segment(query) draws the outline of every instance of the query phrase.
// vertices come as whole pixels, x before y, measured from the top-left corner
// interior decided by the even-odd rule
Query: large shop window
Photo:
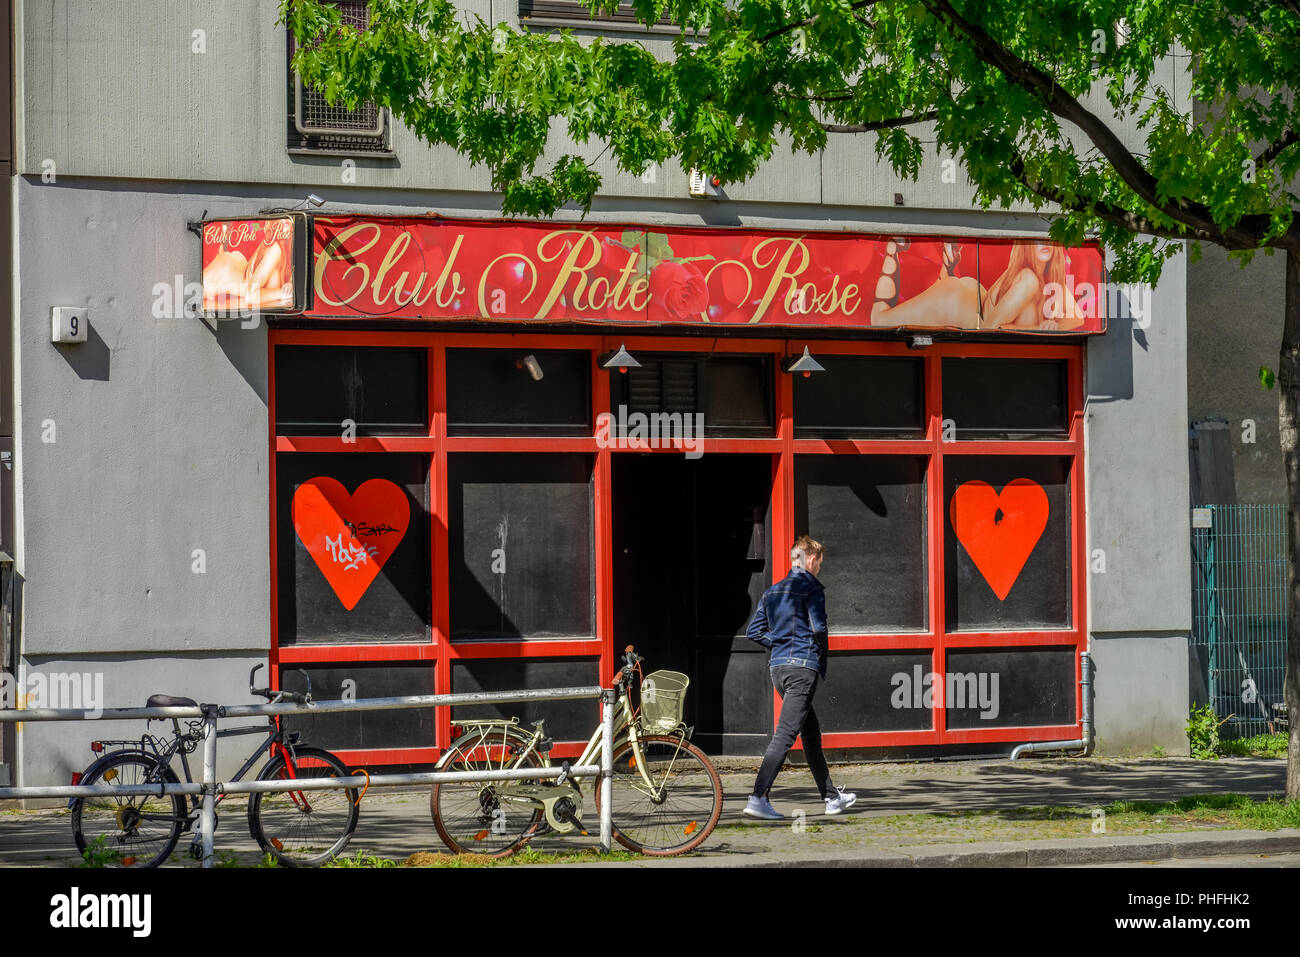
[[[277,521],[279,644],[426,641],[430,638],[428,512],[429,457],[417,453],[280,454],[277,461],[277,499],[281,504]]]
[[[452,640],[581,637],[595,636],[592,489],[592,457],[584,455],[520,454],[452,454],[449,463],[450,614]]]
[[[833,633],[924,631],[928,590],[926,555],[925,459],[915,457],[855,455],[849,456],[804,455],[795,457],[795,527],[812,531],[828,549],[821,577],[826,588],[828,620]]]

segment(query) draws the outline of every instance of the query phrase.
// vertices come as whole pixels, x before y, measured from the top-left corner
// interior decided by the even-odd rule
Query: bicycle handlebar
[[[310,675],[303,669],[296,669],[306,680],[307,689],[305,693],[293,692],[285,690],[274,691],[268,688],[260,689],[253,685],[254,676],[263,666],[259,663],[250,670],[249,681],[249,690],[250,694],[267,698],[269,703],[278,703],[287,698],[291,702],[302,704],[309,704],[312,700]]]

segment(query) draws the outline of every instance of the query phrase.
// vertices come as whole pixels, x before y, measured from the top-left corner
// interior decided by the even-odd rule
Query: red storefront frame
[[[903,341],[668,337],[662,336],[493,332],[361,331],[271,328],[268,335],[269,527],[271,587],[271,671],[277,688],[281,667],[328,663],[435,662],[435,693],[451,694],[451,662],[456,659],[585,657],[599,660],[599,682],[610,685],[617,661],[613,634],[612,457],[621,451],[599,446],[593,431],[599,415],[610,410],[609,377],[599,366],[598,355],[624,344],[628,350],[770,354],[776,361],[800,354],[806,346],[819,355],[918,356]],[[926,456],[928,631],[899,633],[831,634],[830,651],[928,650],[933,672],[946,674],[948,648],[1068,647],[1074,650],[1075,714],[1081,716],[1080,652],[1086,649],[1086,538],[1083,418],[1083,346],[1076,344],[1043,345],[941,342],[921,350],[925,377],[925,435],[915,439],[795,439],[792,378],[776,371],[774,437],[708,439],[709,452],[770,454],[773,462],[771,567],[774,580],[789,571],[788,547],[794,536],[794,456],[798,454],[899,454]],[[294,452],[418,452],[430,455],[432,617],[431,642],[281,646],[279,642],[276,454]],[[590,639],[450,642],[447,457],[457,452],[574,452],[594,456],[595,637]],[[1069,456],[1071,622],[1068,629],[947,633],[944,617],[944,460],[947,455]],[[274,352],[277,345],[410,346],[428,350],[428,434],[419,436],[343,437],[277,435]],[[578,437],[451,436],[447,435],[445,353],[447,348],[582,349],[591,353],[593,435]],[[942,440],[942,359],[950,357],[1065,360],[1067,367],[1067,435],[1059,440]],[[948,730],[941,682],[937,682],[930,730],[824,733],[825,748],[924,747],[1071,739],[1081,737],[1081,718],[1068,725]],[[448,708],[436,712],[434,746],[337,751],[353,765],[432,763],[450,745],[452,724]],[[577,756],[585,742],[556,742],[556,757]],[[648,450],[661,454],[681,454],[681,446]],[[775,718],[779,718],[780,698],[773,692]]]

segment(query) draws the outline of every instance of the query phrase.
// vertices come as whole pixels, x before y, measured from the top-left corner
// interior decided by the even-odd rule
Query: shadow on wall
[[[232,365],[265,405],[268,401],[268,361],[266,316],[258,316],[245,319],[209,320],[199,319],[214,337]]]
[[[1119,307],[1114,311],[1118,314],[1107,317],[1107,334],[1092,339],[1088,352],[1086,398],[1088,403],[1114,402],[1133,399],[1134,394],[1133,371],[1133,355],[1134,343],[1145,352],[1150,350],[1145,333],[1151,318],[1145,314],[1137,315],[1128,296],[1122,294],[1118,299]]]
[[[81,380],[108,381],[110,370],[110,349],[91,323],[87,331],[87,339],[86,343],[70,344],[55,344],[55,348]]]

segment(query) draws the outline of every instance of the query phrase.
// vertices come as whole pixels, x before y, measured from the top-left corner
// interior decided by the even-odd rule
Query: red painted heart
[[[951,520],[956,536],[999,600],[1005,600],[1045,529],[1049,512],[1048,498],[1042,487],[1031,480],[1020,478],[1009,482],[999,494],[987,483],[979,480],[965,482],[957,488],[951,502]]]
[[[363,483],[350,495],[338,480],[319,475],[305,481],[295,491],[292,503],[292,519],[297,535],[346,609],[353,609],[405,535],[410,521],[409,499],[401,487],[386,479],[372,479]]]

